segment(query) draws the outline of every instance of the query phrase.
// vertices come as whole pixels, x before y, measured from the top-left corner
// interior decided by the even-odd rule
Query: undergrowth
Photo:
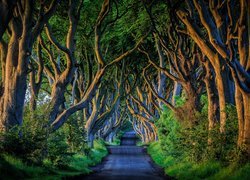
[[[94,142],[94,148],[89,148],[85,138],[84,125],[82,120],[78,118],[82,114],[77,114],[69,118],[66,124],[57,131],[53,133],[49,133],[49,129],[47,127],[47,113],[43,110],[44,108],[40,107],[41,109],[39,109],[32,114],[29,111],[25,112],[24,123],[21,127],[14,127],[6,133],[0,135],[4,140],[0,140],[0,179],[16,179],[39,178],[43,177],[43,179],[59,179],[66,177],[90,173],[89,167],[101,162],[102,158],[108,154],[104,141],[100,139]]]
[[[202,97],[203,108],[196,116],[196,124],[191,127],[186,125],[184,121],[178,120],[176,117],[169,109],[165,108],[160,118],[157,122],[156,125],[158,129],[158,134],[159,140],[150,144],[148,148],[148,152],[154,161],[164,169],[166,174],[178,179],[250,179],[250,163],[243,162],[241,151],[237,147],[237,119],[235,107],[231,105],[227,105],[227,109],[228,120],[226,126],[226,134],[222,137],[219,131],[219,124],[215,127],[213,131],[208,134],[207,107],[207,102],[206,97]],[[211,138],[212,142],[208,146],[208,136]]]
[[[107,150],[105,146],[103,141],[99,140],[94,142],[94,148],[90,150],[88,154],[83,154],[77,153],[73,155],[67,157],[67,164],[63,168],[56,166],[49,160],[45,159],[41,165],[34,165],[30,164],[19,158],[12,155],[6,154],[0,154],[0,179],[26,179],[30,178],[35,179],[39,179],[43,176],[43,179],[59,179],[78,175],[83,174],[87,174],[92,171],[88,167],[93,166],[101,162],[102,158],[107,155]]]

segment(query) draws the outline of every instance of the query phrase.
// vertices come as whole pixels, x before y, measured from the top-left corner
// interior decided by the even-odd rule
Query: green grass
[[[160,146],[159,142],[155,142],[150,144],[148,148],[148,152],[156,164],[162,167],[167,175],[171,176],[178,179],[197,179],[224,180],[230,179],[231,180],[246,180],[250,179],[250,163],[240,166],[234,162],[228,166],[223,166],[222,163],[214,161],[206,161],[198,163],[193,162],[183,159],[174,159],[173,157],[165,155]]]
[[[250,179],[250,163],[247,164],[235,171],[229,179],[237,180],[240,179]]]
[[[4,154],[0,155],[0,179],[41,179],[41,177],[44,179],[61,179],[65,177],[76,176],[82,174],[87,174],[92,171],[88,167],[93,166],[101,162],[102,158],[106,156],[108,152],[103,141],[94,141],[94,149],[91,149],[88,155],[79,154],[75,154],[71,156],[67,159],[68,165],[62,169],[54,167],[50,161],[46,159],[44,161],[43,166],[34,166],[26,164],[22,160],[10,155]]]
[[[19,159],[9,155],[3,154],[0,158],[0,179],[16,179],[24,177],[30,178],[33,177],[38,177],[41,175],[47,174],[49,172],[44,168],[40,167],[30,166],[25,163],[24,163]]]
[[[114,142],[109,143],[111,142],[105,142],[106,145],[119,146],[121,142],[122,141],[118,138],[116,138],[112,141]]]
[[[186,161],[185,163],[185,161],[173,165],[166,168],[165,169],[166,174],[177,178],[178,179],[204,179],[211,176],[215,174],[219,171],[221,167],[219,163],[217,162],[206,162],[200,163],[198,164]]]
[[[94,144],[94,149],[92,149],[88,157],[89,161],[90,161],[89,165],[92,166],[93,166],[101,162],[102,158],[106,156],[108,153],[108,152],[105,145],[104,141],[102,141],[98,140],[100,141],[95,141]]]
[[[141,142],[143,141],[138,141],[136,144],[136,146],[148,146],[149,144],[150,143]]]
[[[231,165],[220,169],[220,171],[209,178],[211,180],[216,179],[220,179],[225,180],[223,179],[234,180],[246,180],[250,179],[250,163],[247,163],[246,165],[240,166],[236,164],[231,164]]]

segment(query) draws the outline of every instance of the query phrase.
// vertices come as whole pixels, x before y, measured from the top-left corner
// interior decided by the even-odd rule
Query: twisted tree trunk
[[[9,28],[11,33],[11,36],[8,44],[8,48],[5,63],[4,61],[5,66],[3,72],[5,73],[2,84],[3,84],[3,90],[2,95],[0,101],[0,127],[1,131],[5,131],[16,125],[18,126],[22,124],[23,118],[23,110],[26,90],[27,88],[27,76],[29,72],[28,65],[30,57],[32,51],[32,47],[37,37],[40,33],[44,25],[53,14],[58,0],[51,1],[50,7],[46,10],[44,10],[45,7],[41,4],[41,9],[46,13],[40,13],[34,26],[32,23],[35,15],[34,10],[35,6],[34,1],[24,1],[18,2],[19,6],[13,12],[11,20],[9,24]]]

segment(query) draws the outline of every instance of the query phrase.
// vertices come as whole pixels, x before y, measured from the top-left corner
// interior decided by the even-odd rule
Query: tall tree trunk
[[[3,95],[1,98],[1,111],[2,109],[1,116],[1,129],[4,131],[16,125],[22,125],[23,111],[24,101],[25,97],[26,87],[27,70],[28,70],[27,64],[28,58],[27,52],[30,52],[28,48],[26,43],[29,43],[29,38],[24,36],[20,41],[21,31],[20,27],[18,27],[17,20],[12,20],[11,25],[12,29],[12,35],[9,43],[7,55],[6,60],[5,78],[4,85],[4,90]]]
[[[227,78],[223,69],[222,71],[222,67],[220,67],[214,65],[213,67],[215,70],[216,78],[216,82],[218,91],[220,115],[220,131],[223,135],[226,131],[225,127],[226,125],[226,92],[226,86],[228,85],[227,83],[227,79],[223,78],[224,77],[225,77]],[[215,61],[221,66],[223,66],[222,65],[218,56],[217,55]]]
[[[2,37],[6,30],[10,21],[13,17],[13,10],[16,5],[17,0],[10,0],[12,1],[5,0],[1,0],[0,3],[0,39],[1,41]]]
[[[55,120],[56,119],[58,114],[60,114],[60,111],[61,113],[63,109],[59,109],[62,108],[65,101],[64,95],[66,88],[66,87],[68,83],[61,83],[59,79],[53,86],[52,90],[51,95],[52,98],[50,103],[49,108],[48,110],[50,111],[49,116],[49,123],[52,124]],[[68,75],[68,78],[72,78],[73,76],[73,73],[71,73],[72,75]]]
[[[209,61],[207,61],[203,64],[205,65],[206,75],[204,80],[206,87],[207,94],[208,100],[208,144],[210,145],[212,142],[212,136],[211,132],[214,128],[217,121],[218,123],[219,119],[218,112],[219,107],[218,100],[218,96],[214,77],[212,68]]]
[[[192,38],[202,51],[207,57],[212,65],[215,71],[216,77],[216,83],[218,90],[219,101],[220,111],[220,131],[223,135],[225,133],[226,117],[226,99],[233,99],[230,97],[230,93],[227,93],[228,90],[230,90],[228,85],[228,68],[225,62],[219,54],[214,51],[202,38],[200,33],[199,32],[195,27],[196,27],[185,12],[180,10],[176,13],[181,20],[186,26],[190,36]]]
[[[243,141],[242,139],[243,144],[246,148],[246,152],[249,160],[250,158],[250,94],[244,93],[243,96],[244,112],[244,124]]]
[[[244,131],[244,107],[242,93],[240,91],[239,87],[236,86],[235,97],[236,106],[238,121],[238,139],[237,143],[239,147],[241,147],[243,143]]]
[[[30,56],[32,51],[32,47],[34,42],[41,31],[45,22],[51,17],[55,9],[57,1],[55,0],[50,3],[52,4],[46,10],[42,9],[41,10],[42,13],[38,13],[37,22],[34,21],[34,11],[35,5],[34,1],[20,1],[18,9],[14,10],[12,15],[13,15],[9,24],[9,29],[11,33],[11,37],[8,44],[8,51],[6,59],[5,74],[5,78],[3,83],[4,89],[0,102],[1,102],[0,107],[1,111],[0,118],[0,125],[1,131],[5,131],[14,126],[22,124],[23,116],[23,111],[25,96],[27,85],[26,81],[28,72],[29,71],[28,66]],[[44,8],[42,5],[40,8]]]
[[[196,114],[200,109],[200,93],[194,88],[190,82],[187,82],[182,85],[185,91],[186,97],[186,101],[183,107],[181,107],[183,113],[182,117],[185,117],[188,123],[189,122],[194,123],[196,120]]]

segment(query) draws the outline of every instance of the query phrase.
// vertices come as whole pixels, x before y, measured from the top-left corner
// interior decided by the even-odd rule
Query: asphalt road
[[[121,146],[112,146],[108,147],[110,153],[99,166],[93,167],[94,173],[88,176],[80,178],[86,180],[98,180],[96,179],[105,180],[141,180],[139,179],[148,180],[157,180],[170,179],[161,175],[164,173],[155,165],[153,163],[149,156],[145,152],[147,151],[142,147],[138,147],[135,145],[136,141],[136,137],[134,132],[128,132],[122,137]]]

